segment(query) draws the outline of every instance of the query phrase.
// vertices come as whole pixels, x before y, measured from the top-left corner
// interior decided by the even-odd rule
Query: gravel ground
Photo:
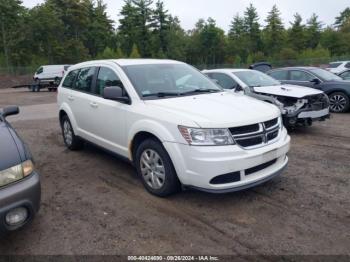
[[[313,127],[300,129],[292,133],[292,144],[289,167],[282,176],[256,188],[242,192],[223,195],[215,195],[194,191],[186,191],[166,199],[155,198],[145,191],[134,170],[129,164],[94,147],[87,145],[83,151],[71,152],[64,147],[57,119],[26,120],[16,121],[13,125],[21,136],[29,145],[36,160],[36,166],[42,177],[42,204],[41,209],[33,223],[19,232],[15,232],[0,241],[0,254],[50,255],[71,254],[120,254],[124,255],[151,254],[266,255],[323,255],[350,254],[350,114],[333,115],[331,120],[321,123],[316,123]],[[55,93],[32,93],[21,91],[10,92],[0,92],[0,107],[6,104],[30,105],[51,103],[55,101]]]

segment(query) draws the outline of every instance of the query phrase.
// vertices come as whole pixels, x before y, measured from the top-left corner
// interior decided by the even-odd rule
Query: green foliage
[[[238,66],[266,60],[273,61],[276,65],[278,60],[295,62],[301,64],[321,58],[325,61],[334,56],[350,56],[350,8],[346,8],[336,17],[334,26],[325,27],[315,13],[304,23],[300,14],[295,14],[290,27],[286,29],[277,6],[273,6],[266,18],[263,28],[256,9],[251,3],[242,15],[236,14],[233,18],[227,35],[212,18],[200,19],[192,30],[186,31],[182,28],[178,17],[171,15],[162,0],[126,0],[120,10],[118,21],[111,21],[106,12],[106,6],[102,0],[46,0],[41,4],[29,9],[25,8],[20,0],[0,0],[0,66],[10,68],[25,66],[34,67],[44,64],[75,63],[90,59],[104,59],[128,57],[135,58],[146,57],[176,59],[208,68],[210,64],[225,64]]]
[[[284,44],[284,32],[285,32],[282,21],[281,16],[280,18],[281,15],[276,5],[275,4],[270,12],[269,12],[267,17],[265,21],[266,21],[266,25],[263,32],[264,44],[266,51],[267,55],[273,55],[279,53]]]
[[[98,54],[96,57],[96,59],[114,59],[123,58],[124,56],[124,55],[119,47],[117,50],[113,50],[112,48],[108,47],[106,47],[103,51],[103,52]]]
[[[141,58],[141,56],[137,47],[135,43],[132,48],[132,51],[129,57],[129,58],[133,58],[135,59],[137,58]]]

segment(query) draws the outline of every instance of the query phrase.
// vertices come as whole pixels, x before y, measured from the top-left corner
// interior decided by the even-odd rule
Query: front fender
[[[162,143],[167,142],[174,142],[179,141],[173,134],[170,130],[173,128],[174,130],[178,128],[176,126],[172,127],[168,128],[164,125],[156,121],[149,119],[144,119],[146,120],[142,120],[138,121],[132,125],[129,131],[128,136],[128,142],[131,143],[133,139],[136,135],[137,134],[141,132],[147,132],[152,134],[158,138]]]

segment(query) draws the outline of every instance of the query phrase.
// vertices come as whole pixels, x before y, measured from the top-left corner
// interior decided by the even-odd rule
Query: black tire
[[[136,150],[135,159],[135,164],[137,172],[141,179],[143,184],[147,191],[154,195],[161,197],[165,197],[173,194],[179,192],[181,188],[181,184],[177,176],[175,169],[169,156],[167,152],[163,146],[158,140],[154,139],[147,139],[140,144]],[[149,152],[147,151],[156,152],[160,158],[161,164],[162,162],[162,167],[165,171],[163,175],[164,177],[162,185],[160,188],[155,188],[150,185],[153,179],[147,180],[145,175],[143,175],[142,169],[146,169],[141,162],[143,154]],[[160,177],[155,176],[152,171],[152,176],[159,178]],[[151,172],[151,170],[148,171]]]
[[[63,139],[65,144],[67,148],[73,151],[75,151],[79,150],[84,146],[84,142],[78,137],[75,134],[68,116],[66,115],[62,117],[61,122],[61,126]],[[69,136],[65,128],[68,128],[71,135]]]
[[[329,97],[330,101],[330,108],[331,112],[336,113],[344,113],[348,111],[350,107],[350,101],[349,96],[342,92],[334,92],[336,93],[332,93]]]

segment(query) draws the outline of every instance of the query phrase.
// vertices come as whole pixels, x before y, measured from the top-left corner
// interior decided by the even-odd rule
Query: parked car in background
[[[10,231],[17,230],[30,222],[38,211],[40,206],[40,202],[41,192],[39,175],[34,171],[33,158],[28,148],[6,120],[6,117],[20,113],[18,107],[7,107],[0,111],[0,235]]]
[[[129,59],[93,61],[72,66],[60,85],[58,91],[59,116],[64,142],[69,149],[76,150],[82,147],[84,139],[126,158],[133,163],[145,187],[149,192],[158,196],[166,196],[181,190],[181,185],[209,192],[223,193],[245,189],[265,182],[280,174],[287,165],[290,139],[282,123],[281,114],[277,107],[243,95],[224,91],[196,69],[184,63],[170,60]]]
[[[321,91],[310,88],[291,85],[283,85],[278,81],[263,73],[255,70],[245,69],[216,69],[202,71],[212,79],[215,79],[220,86],[227,90],[231,90],[233,92],[242,92],[246,95],[253,97],[266,102],[274,104],[279,107],[282,113],[284,125],[287,127],[294,127],[298,125],[311,125],[313,121],[323,121],[329,117],[329,98]]]
[[[40,66],[35,73],[33,77],[34,81],[58,83],[63,77],[65,73],[71,65],[43,65],[45,66]]]
[[[330,108],[332,112],[336,113],[340,113],[347,112],[350,107],[350,81],[345,81],[340,77],[326,70],[315,67],[289,67],[287,68],[281,68],[272,70],[266,73],[269,75],[285,84],[292,84],[302,86],[311,87],[322,91],[328,95],[330,100]]]
[[[339,76],[344,80],[350,80],[350,69],[346,70],[338,74],[338,76]]]
[[[336,61],[338,62],[333,62],[329,64],[329,66],[325,69],[335,74],[338,74],[342,72],[347,69],[350,69],[350,61]]]

